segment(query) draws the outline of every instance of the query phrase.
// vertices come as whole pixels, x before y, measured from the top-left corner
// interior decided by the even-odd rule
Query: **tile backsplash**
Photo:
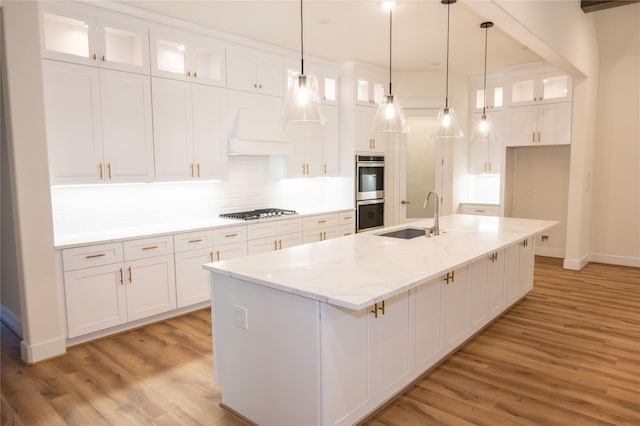
[[[229,157],[228,179],[224,181],[155,183],[141,184],[121,184],[81,186],[61,186],[52,188],[52,198],[55,234],[62,234],[124,228],[160,223],[181,222],[191,220],[195,221],[214,217],[221,213],[269,207],[274,207],[301,210],[353,208],[353,179],[346,177],[323,178],[273,179],[269,173],[269,162],[267,157]]]

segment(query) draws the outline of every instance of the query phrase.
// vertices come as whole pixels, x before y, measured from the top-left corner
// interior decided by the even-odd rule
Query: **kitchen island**
[[[215,378],[222,391],[222,405],[261,425],[327,425],[352,424],[364,418],[431,368],[523,297],[533,286],[534,236],[558,223],[553,221],[460,215],[440,218],[441,235],[408,239],[386,237],[379,234],[408,227],[419,229],[432,225],[432,219],[258,255],[204,265],[212,274],[212,311]]]

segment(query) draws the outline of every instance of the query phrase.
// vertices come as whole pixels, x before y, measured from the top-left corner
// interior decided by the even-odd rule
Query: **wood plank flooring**
[[[640,425],[640,269],[590,264],[581,272],[563,271],[560,259],[536,258],[535,289],[519,304],[420,381],[367,421],[367,425],[593,425]],[[3,425],[238,425],[245,424],[219,407],[220,392],[213,384],[211,344],[210,311],[203,310],[191,314],[72,348],[63,357],[27,367],[19,361],[19,340],[3,324],[2,339],[0,417]]]

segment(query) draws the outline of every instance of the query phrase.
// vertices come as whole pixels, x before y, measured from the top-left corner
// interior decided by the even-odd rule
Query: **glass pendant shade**
[[[493,130],[493,123],[489,116],[483,114],[478,121],[474,124],[471,138],[471,142],[478,143],[484,142],[488,143],[492,143],[496,142],[495,134]]]
[[[460,139],[463,137],[463,133],[461,129],[455,112],[452,107],[445,107],[440,109],[432,133],[432,139]]]
[[[283,111],[283,122],[285,125],[310,124],[326,124],[327,120],[323,114],[320,107],[320,100],[317,88],[317,80],[314,76],[298,75],[294,75],[290,82],[287,96],[285,100]]]
[[[387,95],[380,104],[373,121],[372,132],[383,133],[407,133],[408,131],[407,123],[402,109],[398,102],[393,95]]]

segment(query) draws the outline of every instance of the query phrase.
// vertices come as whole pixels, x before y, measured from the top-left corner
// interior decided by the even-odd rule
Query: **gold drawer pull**
[[[352,219],[352,216],[346,216],[345,215],[344,220],[348,220]]]
[[[120,285],[124,285],[124,279],[123,272],[123,268],[120,268],[119,271],[119,279]]]
[[[89,259],[103,257],[107,255],[104,253],[99,253],[101,254],[88,255],[87,254],[86,259]]]
[[[160,246],[156,245],[153,246],[143,247],[142,250],[151,250],[160,248]]]
[[[226,233],[225,238],[229,238],[238,236],[238,233],[230,233],[232,234],[227,234]]]
[[[190,244],[194,243],[201,242],[204,240],[201,238],[199,239],[189,240],[188,243]]]
[[[319,220],[318,222],[319,224],[324,223],[328,222],[326,221],[328,220]]]
[[[129,283],[132,283],[132,269],[129,265],[128,270],[128,279]]]

